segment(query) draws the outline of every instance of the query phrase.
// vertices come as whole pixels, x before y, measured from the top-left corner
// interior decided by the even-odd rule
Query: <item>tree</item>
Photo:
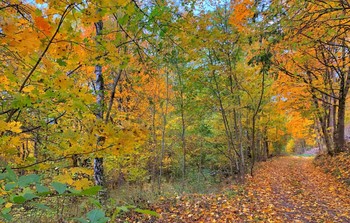
[[[277,2],[273,2],[271,7],[276,9],[272,17],[280,22],[282,29],[277,30],[278,42],[275,46],[275,59],[274,64],[281,72],[294,78],[295,81],[306,86],[311,95],[315,110],[315,114],[321,127],[323,136],[327,149],[330,154],[342,152],[344,148],[345,103],[349,88],[349,83],[347,72],[348,62],[349,64],[348,48],[346,40],[347,30],[344,25],[347,17],[344,16],[349,9],[347,3],[342,1],[318,2],[302,1],[298,2],[292,1],[288,1],[281,5]]]

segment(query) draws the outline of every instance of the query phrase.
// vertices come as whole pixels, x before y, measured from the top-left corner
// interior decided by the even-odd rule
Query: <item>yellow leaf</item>
[[[19,133],[22,132],[21,128],[21,124],[20,122],[16,122],[14,121],[7,124],[7,130],[9,130],[15,133]]]
[[[28,93],[34,90],[36,88],[32,85],[28,86],[23,89],[23,92]]]
[[[0,76],[0,83],[3,85],[8,85],[9,83],[9,81],[7,77],[5,76]]]
[[[124,7],[125,6],[129,3],[129,0],[118,0],[116,1],[117,5]]]
[[[85,189],[91,186],[92,186],[92,182],[87,179],[88,178],[84,178],[73,182],[72,187],[73,185],[76,189],[80,190]]]
[[[91,169],[86,168],[82,167],[74,167],[70,169],[71,174],[73,175],[79,173],[88,174],[86,175],[91,175],[93,174],[93,170]]]
[[[68,185],[73,185],[74,181],[69,173],[64,173],[66,174],[56,176],[55,179],[57,181],[63,183],[70,184]]]
[[[133,4],[129,4],[127,7],[126,12],[128,15],[132,15],[135,11],[135,8]]]
[[[9,202],[5,204],[5,208],[9,208],[13,206],[13,204]]]

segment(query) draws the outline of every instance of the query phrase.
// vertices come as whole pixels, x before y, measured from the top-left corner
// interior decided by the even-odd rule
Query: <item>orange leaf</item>
[[[50,25],[43,17],[39,16],[37,17],[35,17],[35,24],[39,30],[40,29],[45,35],[50,35],[51,31],[51,27],[52,28]]]

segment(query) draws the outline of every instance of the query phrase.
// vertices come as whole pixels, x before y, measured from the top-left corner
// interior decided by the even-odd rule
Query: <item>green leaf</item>
[[[0,198],[0,205],[4,203],[5,203],[6,200],[2,198]]]
[[[145,214],[157,217],[159,217],[159,214],[157,212],[150,210],[146,210],[137,208],[133,211],[143,214]]]
[[[112,216],[112,219],[116,219],[116,218],[119,214],[121,212],[129,212],[129,210],[130,206],[120,206],[116,208]],[[132,206],[131,208],[133,208]]]
[[[90,197],[89,200],[90,203],[99,208],[102,208],[102,206],[98,200]]]
[[[91,223],[92,222],[99,222],[100,219],[105,217],[105,215],[104,211],[103,211],[99,209],[94,209],[87,213],[87,216]]]
[[[38,194],[36,195],[43,197],[48,195],[52,193],[49,191],[47,192],[36,193]]]
[[[42,16],[42,11],[41,10],[37,8],[35,11],[35,15],[38,16]]]
[[[22,196],[16,196],[13,198],[13,202],[19,204],[21,204],[25,202],[26,200],[26,198]]]
[[[101,186],[95,186],[91,187],[80,192],[81,195],[97,195],[98,193],[102,188]]]
[[[117,210],[116,208],[112,216],[112,219],[116,219],[120,212],[120,211],[117,207]]]
[[[12,215],[8,214],[9,213],[3,214],[3,212],[0,216],[6,220],[10,222],[11,220],[12,222],[12,217],[13,219]]]
[[[119,206],[121,207],[117,207],[117,209],[124,212],[128,212],[129,211],[129,207],[127,206]]]
[[[0,173],[0,180],[3,180],[7,178],[7,173]]]
[[[22,196],[27,200],[31,200],[37,197],[37,196],[32,193],[26,193]]]
[[[73,188],[69,188],[68,191],[72,193],[71,194],[76,196],[77,195],[81,195],[82,190],[81,192],[81,190],[77,190]]]
[[[118,19],[118,23],[121,25],[125,25],[129,20],[129,16],[127,14],[122,17]]]
[[[5,208],[1,210],[1,213],[4,214],[8,214],[11,210],[11,208]]]
[[[36,191],[41,194],[43,193],[47,193],[50,192],[50,189],[47,187],[40,184],[37,184],[36,187]]]
[[[39,182],[40,178],[40,176],[36,174],[31,174],[27,175],[19,177],[18,182],[19,187],[25,187],[33,183],[35,183]]]
[[[63,194],[66,190],[67,189],[67,185],[65,184],[63,184],[58,182],[54,182],[51,184],[54,188],[59,194]]]
[[[5,186],[5,190],[8,191],[9,191],[16,187],[18,185],[16,183],[12,182],[11,183],[7,183]]]
[[[102,217],[104,218],[99,219],[97,223],[105,223],[109,221],[111,219],[107,217]]]
[[[61,58],[57,60],[57,63],[61,66],[65,66],[68,64]]]
[[[12,102],[12,106],[20,108],[27,107],[25,106],[30,107],[32,104],[31,99],[28,95],[24,95],[20,93],[14,95],[14,100]]]
[[[44,210],[48,210],[51,208],[43,204],[39,203],[35,203],[34,206],[39,209]]]
[[[17,180],[17,176],[15,172],[9,167],[6,167],[7,173],[7,178],[11,181],[16,182]]]
[[[158,16],[161,14],[161,8],[157,7],[155,7],[152,11],[149,16],[151,18]]]

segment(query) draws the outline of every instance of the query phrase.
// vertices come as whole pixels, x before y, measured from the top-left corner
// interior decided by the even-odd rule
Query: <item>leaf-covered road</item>
[[[281,157],[260,164],[255,173],[254,178],[249,178],[246,186],[242,187],[237,186],[220,195],[188,195],[164,202],[158,207],[157,211],[162,213],[158,222],[350,222],[350,193],[349,188],[341,184],[332,176],[324,173],[313,165],[311,158],[291,157]]]

